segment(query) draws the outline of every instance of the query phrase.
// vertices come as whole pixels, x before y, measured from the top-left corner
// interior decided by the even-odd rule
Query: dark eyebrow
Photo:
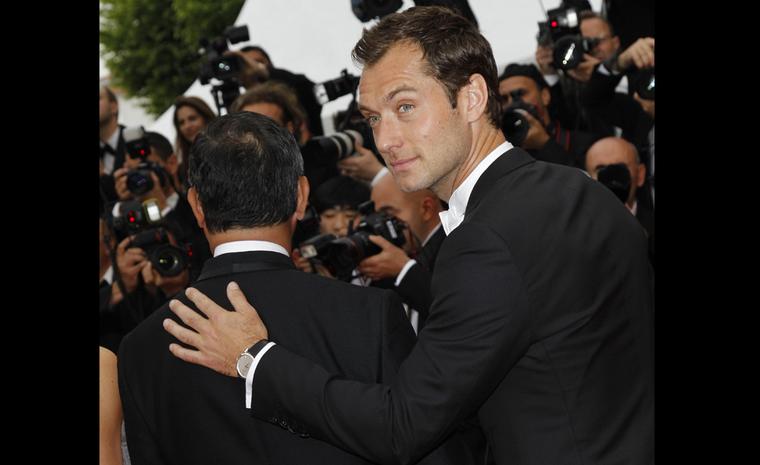
[[[416,89],[410,86],[406,85],[402,85],[399,87],[394,89],[387,94],[383,99],[387,102],[391,101],[397,94],[405,91],[416,92]],[[375,111],[359,102],[358,108],[360,111],[373,112]]]
[[[396,95],[397,94],[401,92],[408,91],[416,92],[416,89],[410,86],[406,85],[403,85],[393,90],[386,95],[385,100],[387,102],[393,99]]]

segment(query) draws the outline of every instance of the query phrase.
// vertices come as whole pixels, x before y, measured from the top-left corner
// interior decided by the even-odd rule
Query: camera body
[[[621,163],[606,165],[600,169],[597,174],[597,180],[609,189],[624,203],[628,200],[632,181],[629,169],[625,164]]]
[[[561,38],[568,35],[580,35],[580,20],[576,8],[559,7],[547,11],[547,21],[543,22],[538,22],[538,27],[539,31],[537,37],[538,44],[542,46],[552,46]]]
[[[150,146],[142,126],[136,127],[128,127],[124,129],[123,134],[127,156],[133,159],[146,159],[150,152]]]
[[[642,99],[651,100],[655,99],[655,68],[649,68],[647,69],[642,69],[636,77],[634,88],[638,94]]]
[[[350,227],[347,237],[337,238],[331,234],[324,234],[313,237],[299,245],[299,250],[302,256],[311,259],[316,259],[330,271],[336,278],[346,281],[351,279],[353,271],[361,261],[368,257],[378,254],[382,249],[369,240],[369,235],[379,235],[400,248],[406,241],[403,231],[408,227],[402,221],[382,211],[374,212],[374,202],[369,201],[360,205],[359,210],[362,216],[356,228]]]
[[[238,81],[242,65],[240,58],[236,56],[223,56],[225,52],[229,50],[228,46],[228,42],[233,44],[249,40],[249,34],[247,25],[237,26],[239,27],[231,26],[226,28],[222,35],[209,41],[208,39],[201,39],[201,52],[204,56],[199,75],[200,82],[204,85],[208,84],[212,78],[225,82]]]
[[[161,227],[144,230],[134,236],[128,248],[140,248],[145,252],[154,269],[161,275],[167,277],[171,277],[179,275],[182,271],[188,267],[189,262],[189,258],[186,252],[178,247],[171,245],[167,231]]]
[[[358,85],[360,79],[359,77],[347,72],[347,69],[342,69],[340,77],[320,83],[314,85],[314,93],[319,103],[323,105],[344,95],[354,93]]]
[[[140,196],[151,191],[154,187],[154,183],[151,177],[151,172],[156,174],[162,187],[166,186],[169,181],[168,174],[162,166],[154,162],[148,161],[143,161],[134,169],[127,171],[127,188],[134,196]]]
[[[584,53],[590,53],[598,43],[598,39],[589,39],[581,37],[580,28],[580,19],[576,8],[561,6],[547,12],[547,21],[538,23],[539,32],[536,39],[539,45],[553,48],[553,66],[557,69],[568,70],[576,68],[583,60]]]
[[[141,203],[135,200],[127,201],[123,201],[119,203],[119,216],[109,216],[111,224],[114,230],[117,241],[121,241],[128,236],[153,227],[161,222],[162,219],[160,209],[155,199],[150,199]]]
[[[523,94],[522,89],[517,89],[509,93],[513,101],[503,110],[502,114],[501,127],[506,139],[512,144],[516,146],[521,146],[525,140],[530,128],[530,124],[524,114],[528,113],[538,120],[540,120],[536,107],[521,99]]]

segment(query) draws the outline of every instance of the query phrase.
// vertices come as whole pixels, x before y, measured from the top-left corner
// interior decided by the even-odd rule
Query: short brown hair
[[[492,124],[496,127],[500,128],[500,107],[498,93],[497,68],[490,44],[472,23],[462,16],[447,8],[434,6],[408,8],[404,11],[386,16],[372,28],[364,30],[362,36],[352,51],[352,58],[361,66],[371,66],[379,61],[393,45],[404,42],[418,45],[423,53],[423,58],[427,63],[428,74],[441,83],[448,94],[452,107],[456,108],[456,99],[458,91],[468,83],[471,75],[477,73],[483,76],[488,89],[487,113]]]
[[[290,87],[283,83],[275,81],[269,81],[256,85],[235,99],[230,108],[230,113],[239,112],[245,106],[256,103],[268,103],[276,105],[282,110],[284,123],[292,122],[294,127],[296,140],[299,140],[300,134],[300,128],[302,124],[306,119],[305,111],[300,104],[294,91]]]

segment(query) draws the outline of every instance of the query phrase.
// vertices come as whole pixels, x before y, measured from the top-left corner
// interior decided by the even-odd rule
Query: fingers
[[[179,358],[184,361],[196,364],[201,364],[200,357],[201,352],[184,348],[178,344],[172,343],[169,347],[170,352],[175,356]],[[170,332],[171,332],[165,324],[165,328]],[[172,321],[170,320],[164,320],[167,321]]]
[[[163,322],[164,329],[181,342],[192,347],[196,348],[200,346],[200,340],[199,335],[195,332],[183,327],[171,319],[167,318]]]
[[[213,301],[206,296],[206,295],[194,288],[190,287],[185,292],[186,296],[190,299],[203,314],[209,318],[216,317],[222,312],[226,312],[226,310],[219,306]]]
[[[369,240],[383,249],[385,249],[389,247],[393,247],[393,244],[391,243],[383,237],[378,235],[369,235]]]
[[[227,285],[227,295],[235,310],[239,312],[246,311],[251,311],[255,314],[258,320],[258,313],[255,309],[247,300],[244,294],[236,282],[232,281]]]
[[[178,316],[183,322],[194,330],[200,332],[207,327],[207,321],[199,314],[177,299],[172,299],[169,304],[170,310]]]

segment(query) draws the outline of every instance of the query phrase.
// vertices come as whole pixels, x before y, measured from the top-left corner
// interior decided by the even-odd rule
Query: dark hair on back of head
[[[251,112],[240,112],[222,116],[211,122],[204,131],[199,134],[191,149],[188,172],[189,185],[196,189],[203,209],[208,230],[213,233],[223,232],[227,230],[271,226],[287,221],[296,210],[298,181],[303,172],[303,160],[296,141],[286,129],[279,127],[271,118]]]
[[[174,152],[172,145],[166,137],[156,132],[145,132],[145,136],[154,153],[162,159],[160,160],[166,161]]]
[[[412,44],[420,47],[430,75],[442,84],[448,95],[451,104],[455,109],[458,91],[469,82],[470,76],[476,73],[482,75],[487,85],[488,91],[486,112],[493,127],[500,127],[500,108],[496,64],[490,44],[472,23],[462,16],[447,8],[434,6],[408,8],[404,11],[386,16],[370,29],[366,29],[352,51],[352,57],[357,64],[370,67],[380,61],[393,46],[402,43]]]

